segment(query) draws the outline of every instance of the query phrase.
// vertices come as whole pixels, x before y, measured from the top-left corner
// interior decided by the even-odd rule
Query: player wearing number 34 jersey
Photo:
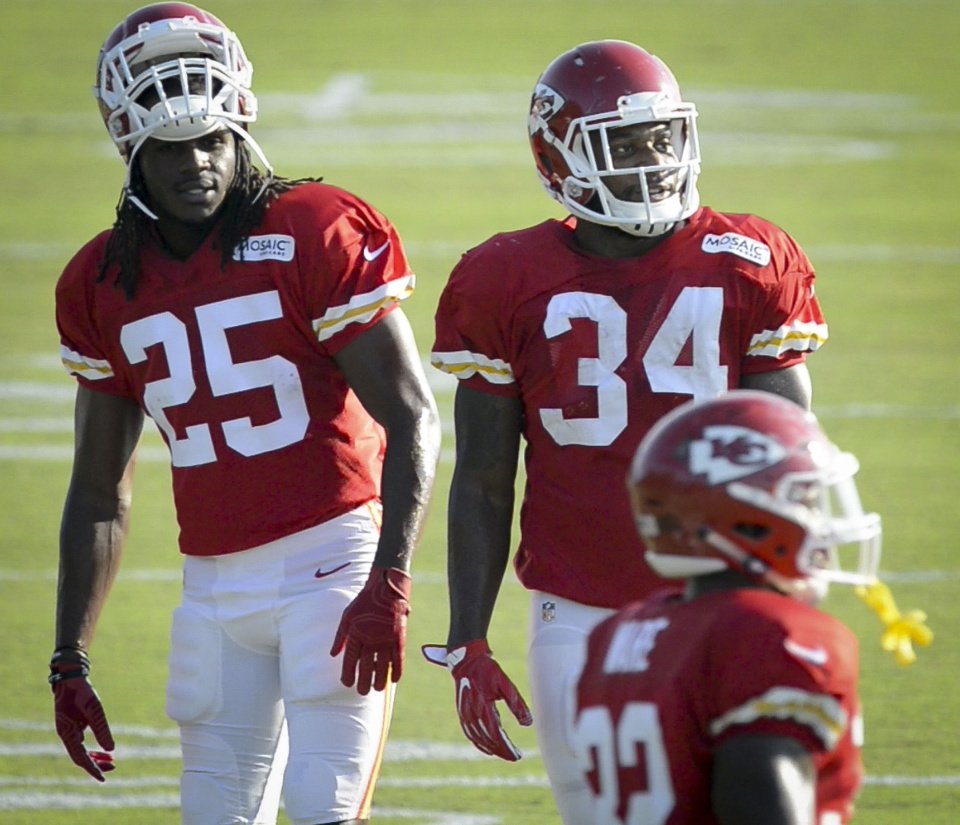
[[[708,398],[740,385],[743,375],[782,369],[799,363],[825,340],[827,332],[814,291],[814,272],[804,253],[785,232],[756,216],[720,214],[704,206],[681,228],[641,257],[613,261],[586,254],[573,241],[574,219],[549,221],[529,229],[499,235],[465,255],[452,275],[439,305],[433,363],[479,391],[520,398],[525,415],[523,435],[528,444],[527,479],[516,568],[523,585],[592,606],[616,607],[660,581],[637,553],[627,529],[631,523],[628,504],[621,495],[624,471],[639,440],[657,420],[686,398]]]
[[[638,554],[630,510],[620,491],[634,447],[658,419],[688,399],[705,400],[739,387],[770,392],[809,408],[811,392],[805,358],[823,344],[828,334],[814,290],[814,270],[800,247],[779,227],[754,215],[724,213],[701,205],[696,184],[701,165],[695,106],[682,98],[677,81],[662,60],[630,42],[607,40],[582,44],[554,58],[533,87],[527,128],[538,176],[548,194],[566,208],[567,216],[494,236],[465,254],[449,278],[438,307],[431,363],[458,379],[455,407],[457,453],[448,506],[449,627],[445,651],[425,650],[432,661],[445,660],[457,684],[458,713],[464,733],[480,750],[512,761],[520,757],[497,718],[496,703],[502,700],[522,725],[535,718],[540,751],[564,824],[589,822],[589,791],[565,737],[566,689],[578,673],[588,629],[615,609],[663,584]],[[519,515],[520,533],[514,564],[519,580],[530,591],[528,660],[533,714],[492,657],[487,637],[496,597],[509,560],[516,480],[522,443],[526,481]]]

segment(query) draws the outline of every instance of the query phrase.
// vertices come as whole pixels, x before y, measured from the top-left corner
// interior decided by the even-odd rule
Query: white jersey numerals
[[[598,358],[578,358],[578,385],[596,387],[598,414],[596,418],[566,418],[562,409],[541,408],[540,415],[544,427],[559,445],[607,446],[623,431],[627,422],[627,384],[614,372],[627,357],[627,314],[611,296],[581,292],[571,292],[554,295],[548,305],[544,328],[547,338],[554,338],[570,330],[572,318],[584,318],[594,321],[597,328]]]
[[[576,722],[574,740],[578,760],[583,774],[594,774],[599,793],[595,798],[595,822],[604,825],[664,825],[674,806],[675,797],[656,704],[631,701],[625,706],[616,726],[608,707],[599,706],[589,707],[581,712]],[[621,786],[620,776],[636,779]],[[641,765],[645,766],[644,775],[640,775]]]
[[[718,287],[686,287],[678,296],[642,359],[652,391],[662,393],[690,394],[696,400],[714,397],[727,390],[728,368],[720,363],[720,332],[723,307],[723,289]],[[688,338],[692,345],[692,364],[680,366],[677,362]]]
[[[282,317],[282,307],[276,290],[224,300],[200,306],[195,311],[203,352],[204,368],[213,396],[223,396],[266,387],[273,389],[280,416],[271,422],[254,425],[249,417],[231,419],[220,424],[227,445],[245,457],[278,449],[302,440],[307,430],[309,417],[297,365],[278,355],[254,361],[235,362],[232,358],[225,330]],[[161,312],[125,325],[121,332],[121,346],[132,365],[146,360],[148,347],[159,345],[163,347],[170,373],[169,377],[146,383],[144,390],[144,405],[166,437],[169,444],[173,466],[186,467],[211,463],[217,460],[209,423],[186,426],[183,438],[179,438],[166,413],[166,409],[187,403],[196,392],[195,369],[190,353],[186,325],[170,312]]]
[[[578,358],[577,379],[580,386],[596,388],[598,416],[591,418],[567,418],[561,408],[544,408],[539,412],[543,426],[559,445],[608,446],[626,429],[628,421],[628,386],[616,372],[628,356],[627,313],[611,296],[584,292],[567,292],[553,296],[548,305],[543,331],[549,340],[570,330],[572,319],[581,318],[595,322],[597,333],[597,357]],[[720,331],[723,308],[723,290],[718,287],[686,287],[681,291],[653,338],[642,359],[652,392],[686,394],[698,399],[714,397],[727,389],[728,368],[720,363]],[[682,366],[678,361],[688,339],[692,346],[692,364]]]

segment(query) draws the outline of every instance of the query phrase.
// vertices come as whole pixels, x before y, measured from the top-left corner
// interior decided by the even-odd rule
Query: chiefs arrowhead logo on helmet
[[[532,99],[529,121],[529,130],[531,135],[535,134],[541,127],[541,122],[547,122],[562,109],[566,102],[564,98],[552,88],[542,83],[538,83],[535,88]]]
[[[711,485],[720,484],[749,475],[777,464],[788,454],[784,446],[774,439],[762,433],[744,427],[728,425],[705,426],[702,437],[689,443],[689,468],[694,475],[706,475],[707,483]]]

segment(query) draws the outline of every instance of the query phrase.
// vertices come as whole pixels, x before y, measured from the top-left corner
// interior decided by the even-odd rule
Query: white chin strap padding
[[[151,137],[161,140],[176,141],[190,140],[206,135],[219,127],[226,113],[218,102],[203,95],[179,97],[159,102],[152,107],[145,119],[145,125]]]

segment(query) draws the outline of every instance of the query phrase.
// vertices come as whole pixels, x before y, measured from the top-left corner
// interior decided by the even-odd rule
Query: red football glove
[[[53,693],[56,730],[73,762],[101,782],[105,781],[104,773],[114,769],[113,755],[99,751],[87,751],[83,744],[85,728],[89,726],[101,747],[108,751],[113,751],[115,744],[100,699],[87,678],[90,670],[89,661],[84,651],[72,650],[55,652],[50,665],[51,674],[49,678]]]
[[[446,664],[455,681],[457,709],[462,729],[467,738],[482,752],[509,761],[518,761],[522,755],[505,732],[495,702],[503,700],[521,726],[530,726],[533,721],[531,712],[517,689],[493,658],[486,640],[479,639],[456,648],[446,654]],[[424,654],[428,660],[438,664],[433,648],[425,645]]]
[[[356,683],[359,694],[366,695],[373,688],[379,691],[385,689],[389,677],[395,683],[401,678],[404,660],[407,620],[410,611],[409,602],[412,584],[409,575],[399,569],[374,567],[363,589],[344,611],[330,653],[332,657],[345,650],[340,681],[349,688]]]

